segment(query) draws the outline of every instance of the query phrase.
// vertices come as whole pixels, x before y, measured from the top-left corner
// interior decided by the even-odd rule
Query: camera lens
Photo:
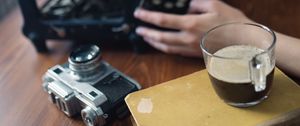
[[[70,56],[70,60],[75,63],[85,63],[91,61],[96,58],[100,55],[100,51],[99,47],[98,47],[95,45],[83,45],[85,46],[80,46],[80,47],[71,52]]]
[[[77,80],[78,81],[89,81],[99,77],[103,72],[100,71],[103,71],[101,63],[101,52],[99,47],[95,45],[84,45],[82,46],[81,46],[72,51],[70,55],[68,60],[69,64],[69,66],[68,66],[71,71],[71,75],[73,75],[73,79]]]

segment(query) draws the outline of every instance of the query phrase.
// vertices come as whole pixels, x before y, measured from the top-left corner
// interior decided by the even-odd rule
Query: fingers
[[[192,43],[197,38],[193,39],[194,37],[187,34],[185,34],[182,32],[174,32],[168,31],[170,32],[164,31],[160,31],[148,28],[142,27],[138,27],[136,31],[136,33],[142,36],[147,38],[151,38],[151,40],[158,41],[166,44],[175,45],[188,45]]]
[[[202,56],[202,52],[201,51],[196,49],[196,50],[189,47],[173,45],[170,45],[156,41],[150,38],[144,37],[144,40],[150,44],[150,45],[159,50],[166,53],[174,54],[178,54],[183,56],[196,57],[200,57]]]
[[[191,22],[190,18],[191,19],[189,15],[180,15],[170,14],[159,12],[149,11],[142,9],[138,9],[134,12],[134,16],[139,19],[145,22],[153,24],[161,27],[175,29],[181,30],[184,29],[189,29],[190,24],[193,23],[193,19]],[[188,22],[190,23],[187,23]]]

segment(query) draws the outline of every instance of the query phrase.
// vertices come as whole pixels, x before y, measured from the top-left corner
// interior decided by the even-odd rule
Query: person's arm
[[[277,38],[277,42],[275,50],[276,61],[276,65],[283,70],[288,73],[294,75],[298,77],[300,77],[300,39],[299,39],[289,36],[280,33],[276,33]]]
[[[190,7],[190,13],[186,15],[179,15],[169,14],[158,12],[147,11],[142,9],[138,9],[135,13],[135,17],[143,21],[154,24],[161,27],[176,29],[180,30],[180,32],[168,31],[161,31],[149,28],[143,27],[139,27],[136,32],[143,37],[145,41],[146,41],[155,48],[164,52],[169,53],[182,55],[187,56],[201,57],[202,55],[201,50],[199,45],[201,37],[206,31],[215,26],[226,23],[231,22],[254,22],[247,18],[241,11],[234,8],[226,4],[221,1],[215,0],[192,0]],[[277,37],[277,43],[275,51],[276,59],[277,66],[285,71],[294,75],[300,77],[300,40],[295,38],[291,37],[278,33],[276,33]]]

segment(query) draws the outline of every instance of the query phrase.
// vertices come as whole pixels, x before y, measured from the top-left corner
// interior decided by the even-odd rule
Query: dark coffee
[[[235,106],[241,107],[245,107],[253,105],[258,103],[265,98],[268,94],[272,85],[275,64],[271,64],[271,60],[268,54],[262,53],[263,50],[252,46],[244,45],[235,45],[233,46],[226,47],[217,51],[214,55],[220,57],[213,57],[208,64],[209,76],[215,90],[219,97],[229,104]],[[264,64],[264,74],[263,74],[266,78],[266,88],[263,90],[255,90],[255,86],[252,82],[250,72],[250,67],[249,63],[253,57],[258,54],[262,54],[260,56],[262,57],[261,59]],[[225,58],[219,58],[221,57],[227,57]]]
[[[209,73],[209,76],[214,88],[220,98],[221,97],[225,102],[232,103],[247,103],[260,100],[261,99],[266,96],[267,96],[268,92],[269,92],[272,85],[273,77],[274,73],[274,69],[267,75],[266,82],[266,89],[260,92],[256,92],[254,86],[251,82],[243,83],[232,83],[219,80],[215,78],[211,75]]]

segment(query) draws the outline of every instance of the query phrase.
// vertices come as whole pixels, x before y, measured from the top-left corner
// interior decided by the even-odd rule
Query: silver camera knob
[[[103,116],[98,116],[96,112],[97,111],[95,111],[91,108],[88,106],[84,108],[81,112],[81,116],[84,122],[87,126],[101,126],[105,124],[105,120],[102,118],[101,117]]]

